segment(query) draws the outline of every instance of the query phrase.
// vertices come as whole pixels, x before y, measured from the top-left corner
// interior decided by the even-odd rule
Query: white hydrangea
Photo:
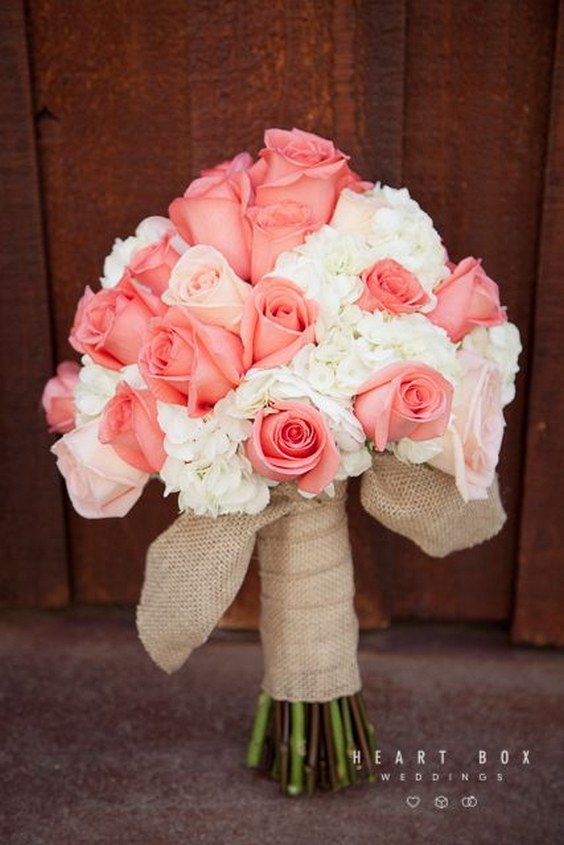
[[[519,370],[518,359],[522,350],[522,346],[518,328],[512,322],[507,322],[490,328],[484,327],[477,327],[471,332],[465,336],[462,342],[462,348],[472,351],[497,364],[501,368],[503,375],[502,402],[504,406],[510,403],[515,398],[515,377]]]
[[[190,418],[184,406],[158,402],[158,422],[165,435],[164,447],[168,457],[160,472],[166,486],[165,493],[178,492],[180,510],[190,509],[198,514],[257,513],[265,507],[269,500],[268,482],[253,471],[241,445],[249,436],[253,425],[247,420],[229,415],[229,401],[222,400],[216,404],[213,412],[205,418]]]
[[[415,441],[408,438],[403,438],[396,443],[390,445],[389,449],[398,459],[408,463],[421,464],[431,460],[443,451],[443,438],[435,438],[424,441]]]
[[[112,288],[116,286],[122,277],[125,269],[132,260],[136,252],[159,241],[169,232],[175,232],[173,224],[168,218],[157,216],[145,218],[138,226],[134,235],[124,239],[116,238],[111,251],[104,261],[103,272],[100,281],[103,288]]]
[[[74,389],[74,398],[76,413],[76,424],[81,425],[98,417],[103,411],[107,403],[113,396],[119,383],[123,378],[123,373],[118,370],[112,370],[96,364],[88,355],[84,355],[81,360],[83,365],[79,372],[79,380]]]
[[[373,355],[380,353],[394,354],[396,360],[411,360],[420,361],[435,369],[456,387],[460,379],[460,367],[456,354],[456,347],[449,339],[445,331],[432,323],[423,314],[408,314],[391,318],[382,312],[377,311],[372,314],[364,314],[357,323],[356,329],[358,336],[357,347],[360,355],[366,362],[375,363]]]

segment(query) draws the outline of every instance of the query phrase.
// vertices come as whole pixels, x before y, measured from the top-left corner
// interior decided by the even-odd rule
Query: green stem
[[[260,766],[263,752],[264,744],[270,716],[272,701],[271,697],[262,689],[258,697],[258,702],[250,741],[248,746],[246,758],[247,767],[256,768]]]
[[[298,795],[302,793],[304,788],[304,777],[305,771],[304,767],[306,747],[305,734],[305,706],[303,702],[291,702],[291,722],[290,745],[290,775],[287,790],[289,795]]]
[[[340,702],[341,704],[341,712],[345,735],[346,751],[349,774],[350,781],[354,784],[357,779],[357,774],[354,761],[355,744],[354,739],[352,723],[349,705],[347,697],[343,697]]]
[[[330,708],[334,750],[335,748],[335,762],[337,778],[339,785],[346,786],[350,783],[348,775],[345,747],[345,741],[338,699],[335,699],[330,702]]]

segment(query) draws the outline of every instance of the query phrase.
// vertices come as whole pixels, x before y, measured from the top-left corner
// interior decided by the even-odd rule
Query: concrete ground
[[[254,845],[258,843],[387,843],[558,845],[564,842],[564,728],[564,662],[561,652],[509,647],[505,633],[495,627],[396,625],[389,631],[362,636],[360,658],[366,701],[377,731],[382,755],[378,784],[296,799],[282,798],[276,784],[245,768],[242,763],[261,674],[260,648],[256,634],[220,632],[171,678],[153,666],[136,638],[132,612],[112,609],[80,609],[62,613],[6,612],[0,616],[0,845],[193,845]],[[480,762],[479,751],[487,752],[487,762]]]

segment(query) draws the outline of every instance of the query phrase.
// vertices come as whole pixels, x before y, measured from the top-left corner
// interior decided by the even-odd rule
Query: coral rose
[[[240,382],[243,370],[241,340],[232,333],[220,327],[205,325],[181,307],[171,307],[163,317],[153,320],[146,333],[145,340],[139,356],[139,369],[147,385],[157,400],[174,404],[186,404],[189,416],[202,416],[212,408],[219,399]]]
[[[378,310],[387,311],[395,315],[417,312],[431,300],[415,275],[393,259],[384,259],[377,262],[371,267],[362,272],[360,277],[365,287],[362,295],[356,303],[361,309],[371,312]]]
[[[495,282],[487,276],[481,265],[481,260],[469,257],[462,260],[452,271],[451,275],[439,284],[434,291],[438,301],[436,308],[427,314],[429,320],[445,329],[452,341],[456,343],[477,326],[495,326],[505,322],[507,318],[505,311],[500,304],[499,288]]]
[[[318,305],[314,300],[306,299],[302,290],[294,283],[286,279],[275,277],[266,277],[253,288],[251,295],[246,302],[241,323],[241,339],[243,343],[243,362],[246,370],[252,367],[273,367],[288,363],[300,348],[315,341],[314,323],[318,312]]]
[[[448,425],[453,397],[453,387],[440,373],[425,364],[416,361],[395,363],[384,367],[366,381],[360,388],[354,404],[354,412],[366,435],[372,440],[379,451],[383,451],[388,443],[407,437],[416,440],[426,440],[441,436]]]
[[[116,287],[101,290],[94,294],[88,286],[78,304],[73,326],[69,338],[70,343],[77,351],[87,354],[99,365],[115,370],[136,362],[144,333],[150,320],[165,311],[165,306],[157,297],[135,285],[125,277]]]
[[[122,460],[145,472],[159,472],[166,458],[163,443],[164,436],[157,419],[157,407],[155,399],[149,390],[136,390],[124,381],[118,385],[116,392],[105,408],[100,422],[99,437],[101,443],[111,445]]]
[[[247,443],[247,453],[253,467],[260,475],[278,482],[297,480],[298,489],[308,493],[317,494],[333,481],[340,463],[340,458],[331,433],[322,415],[317,409],[296,401],[275,403],[268,411],[260,410],[255,417],[252,434]]]
[[[50,432],[63,433],[70,431],[74,427],[75,407],[73,390],[79,380],[80,367],[76,362],[66,361],[58,365],[56,375],[47,381],[42,394],[42,402]]]
[[[207,244],[221,251],[237,274],[244,279],[250,278],[250,225],[245,216],[252,197],[252,187],[248,172],[253,160],[248,153],[241,153],[231,160],[210,169],[202,171],[201,176],[189,185],[183,197],[177,198],[170,204],[169,215],[183,238],[190,244]]]
[[[291,200],[310,207],[313,219],[323,224],[330,219],[340,191],[346,186],[357,181],[347,164],[349,157],[337,149],[331,141],[298,129],[288,131],[280,129],[268,129],[265,134],[265,146],[260,153],[260,160],[252,167],[251,175],[256,193],[256,205],[267,206],[286,200]]]
[[[254,285],[266,274],[272,270],[279,255],[283,252],[288,251],[304,242],[306,235],[318,228],[320,224],[313,221],[311,211],[308,206],[290,200],[286,200],[273,205],[261,207],[254,206],[247,211],[252,227],[251,270],[251,280]]]

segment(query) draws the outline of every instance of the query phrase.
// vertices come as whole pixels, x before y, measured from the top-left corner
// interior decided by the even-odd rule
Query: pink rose
[[[136,253],[128,266],[129,275],[151,290],[156,296],[160,296],[167,287],[172,270],[181,255],[172,244],[175,234],[169,232],[158,241],[143,248]]]
[[[50,432],[63,433],[70,431],[74,426],[75,407],[73,390],[79,379],[78,375],[81,367],[75,362],[65,361],[58,365],[56,375],[49,379],[44,388],[41,401],[46,417]]]
[[[457,486],[464,500],[487,499],[487,489],[493,483],[501,445],[505,423],[502,410],[502,372],[498,366],[474,353],[462,350],[457,354],[464,370],[453,413],[453,419],[442,439],[443,451],[429,462],[434,466],[455,477]]]
[[[243,372],[241,340],[232,333],[222,328],[203,324],[182,307],[171,307],[162,318],[155,319],[149,326],[139,357],[139,369],[149,388],[157,400],[175,404],[186,404],[189,416],[201,416],[208,412],[226,393],[240,382]]]
[[[441,436],[448,425],[453,397],[453,386],[433,368],[418,362],[401,362],[386,366],[368,379],[361,387],[355,400],[354,411],[366,435],[372,440],[379,451],[383,451],[387,444],[407,437],[413,440],[426,440]]]
[[[481,260],[470,257],[464,259],[452,270],[452,274],[438,285],[434,291],[438,300],[436,308],[427,314],[428,319],[445,329],[453,342],[458,342],[476,326],[494,326],[506,322],[507,316],[500,304],[499,288],[495,282],[487,276],[481,266]]]
[[[98,419],[77,428],[66,434],[53,445],[51,451],[57,456],[57,465],[66,482],[68,494],[75,509],[81,516],[88,518],[122,517],[126,515],[139,498],[149,477],[148,473],[141,471],[122,460],[111,446],[102,444],[98,438]]]
[[[355,179],[347,164],[348,156],[336,149],[332,142],[314,134],[295,129],[289,131],[278,129],[270,129],[265,132],[265,147],[260,153],[260,160],[252,167],[251,176],[256,192],[256,205],[267,206],[286,200],[291,200],[310,207],[313,219],[324,224],[331,216],[341,189]]]
[[[353,189],[345,189],[340,194],[332,217],[329,224],[340,231],[344,231],[367,235],[371,234],[374,215],[381,209],[388,207],[388,203],[383,197],[361,193]]]
[[[205,171],[189,185],[183,197],[174,200],[169,209],[170,216],[184,239],[191,244],[207,244],[221,251],[237,274],[244,279],[250,278],[250,226],[245,216],[252,197],[252,187],[248,172],[252,160],[248,153],[241,153],[232,160]]]
[[[111,445],[122,460],[144,472],[159,472],[166,458],[163,443],[163,433],[158,423],[156,400],[148,390],[136,390],[124,381],[118,385],[115,395],[106,405],[100,422],[99,437],[101,443]]]
[[[245,305],[241,325],[241,339],[243,343],[243,363],[246,369],[253,367],[275,367],[289,362],[300,348],[309,343],[315,342],[315,332],[314,325],[318,310],[318,305],[314,300],[306,299],[301,289],[295,284],[287,279],[275,277],[267,277],[256,285]]]
[[[310,208],[306,206],[291,200],[286,200],[270,206],[259,207],[254,206],[247,211],[252,227],[251,272],[251,280],[254,285],[267,273],[272,270],[279,255],[283,252],[290,250],[304,242],[306,235],[316,230],[320,225],[313,222]]]
[[[251,286],[235,273],[222,254],[212,247],[201,244],[190,248],[184,253],[175,266],[171,274],[168,288],[162,295],[163,301],[169,305],[182,306],[201,321],[208,324],[220,326],[238,334],[244,304],[251,291]]]
[[[144,333],[149,321],[154,317],[164,312],[165,306],[157,297],[135,285],[125,277],[115,288],[103,289],[94,294],[90,288],[86,287],[84,294],[79,302],[69,340],[72,346],[78,351],[89,355],[98,364],[114,370],[136,362]]]
[[[321,413],[312,407],[296,401],[279,402],[266,410],[260,410],[255,417],[252,434],[247,443],[248,458],[256,472],[269,479],[280,482],[298,479],[298,489],[317,495],[333,480],[341,461],[331,433]]]
[[[364,292],[356,303],[361,309],[371,312],[378,310],[388,311],[393,314],[402,314],[415,312],[428,303],[430,298],[414,274],[393,259],[384,259],[377,262],[371,267],[362,272],[360,277],[365,286]]]

